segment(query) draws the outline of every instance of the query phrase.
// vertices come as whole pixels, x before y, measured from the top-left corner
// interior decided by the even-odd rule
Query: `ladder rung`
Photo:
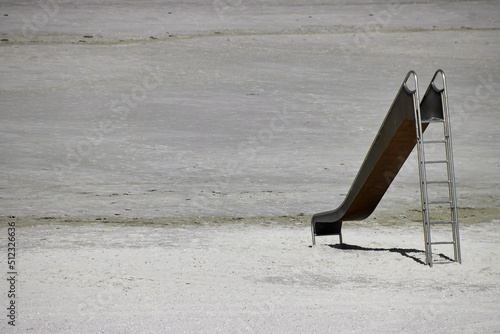
[[[446,143],[446,140],[429,140],[427,141],[423,141],[424,144],[428,144],[429,142],[429,144],[436,143],[444,143],[442,144]]]
[[[431,164],[444,163],[448,163],[448,160],[431,160],[429,161],[425,161],[426,164]]]
[[[451,201],[431,201],[427,203],[430,205],[445,204],[451,204]]]
[[[455,244],[455,242],[454,241],[448,242],[443,241],[439,242],[432,242],[429,244],[434,245],[438,245],[451,244]]]
[[[452,264],[457,262],[455,261],[438,261],[434,262],[433,260],[433,264]]]
[[[435,222],[430,222],[430,224],[452,224],[455,222],[451,221],[433,221]]]
[[[425,183],[430,184],[447,184],[451,181],[446,180],[448,181],[428,181]]]

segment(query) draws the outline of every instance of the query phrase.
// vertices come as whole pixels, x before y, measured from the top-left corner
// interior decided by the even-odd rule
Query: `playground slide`
[[[415,116],[419,107],[419,101],[417,88],[412,90],[406,86],[411,75],[414,79],[416,88],[418,85],[416,75],[412,70],[407,75],[380,128],[343,203],[335,210],[318,213],[313,216],[311,222],[313,245],[315,244],[315,236],[330,235],[339,235],[342,244],[341,226],[343,221],[362,220],[366,218],[373,212],[415,146],[417,141]],[[422,118],[442,118],[440,90],[431,83],[420,105]],[[423,122],[423,131],[427,127],[427,123]]]

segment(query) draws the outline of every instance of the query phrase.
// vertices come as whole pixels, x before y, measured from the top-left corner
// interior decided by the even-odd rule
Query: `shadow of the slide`
[[[419,256],[425,259],[425,251],[416,249],[392,248],[379,248],[363,247],[355,245],[346,244],[342,244],[328,245],[329,247],[342,250],[347,250],[370,251],[381,251],[398,253],[405,257],[409,258],[413,260],[418,263],[425,265],[425,263]],[[452,261],[454,260],[448,257],[443,254],[437,254],[441,260],[448,261]]]

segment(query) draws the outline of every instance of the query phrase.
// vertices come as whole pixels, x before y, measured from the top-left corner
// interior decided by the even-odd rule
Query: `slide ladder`
[[[455,182],[451,130],[447,99],[446,82],[445,74],[442,70],[438,70],[431,81],[416,115],[417,146],[422,209],[426,262],[431,268],[434,263],[453,263],[449,261],[433,262],[432,249],[434,245],[444,245],[448,244],[454,246],[454,261],[461,263],[461,258]],[[433,241],[431,237],[431,228],[435,225],[451,225],[452,240],[438,241]],[[424,139],[424,129],[432,124],[441,124],[443,128],[443,137],[427,139],[428,130]],[[435,220],[430,216],[439,215],[435,211],[444,205],[449,208],[450,214],[448,219]],[[425,150],[426,146],[433,153],[444,144],[444,159],[435,158],[436,153],[427,159]],[[429,191],[430,186],[434,189],[435,200],[430,200],[431,195]],[[433,179],[438,174],[446,174],[446,179]],[[442,82],[442,88],[438,88],[436,80],[440,78]],[[443,191],[442,187],[446,187],[446,198],[443,197]],[[431,174],[431,179],[427,178]]]

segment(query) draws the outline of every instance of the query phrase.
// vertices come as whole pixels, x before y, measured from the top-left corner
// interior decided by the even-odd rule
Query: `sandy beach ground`
[[[381,1],[207,1],[46,1],[0,1],[0,176],[2,269],[0,331],[27,333],[263,333],[399,332],[500,333],[499,197],[500,83],[500,3],[493,1],[402,1],[391,4]],[[344,246],[339,246],[337,237],[318,238],[318,247],[311,248],[309,221],[312,214],[336,208],[342,201],[407,71],[415,70],[419,77],[421,95],[438,67],[447,74],[453,137],[463,263],[425,267],[416,152],[409,158],[374,214],[367,221],[344,223]],[[11,270],[7,265],[9,223],[15,226],[15,267]],[[16,301],[15,326],[8,325],[9,302]],[[447,247],[434,250],[437,259],[453,256]],[[15,285],[7,281],[15,270]],[[16,297],[7,297],[13,285]]]

